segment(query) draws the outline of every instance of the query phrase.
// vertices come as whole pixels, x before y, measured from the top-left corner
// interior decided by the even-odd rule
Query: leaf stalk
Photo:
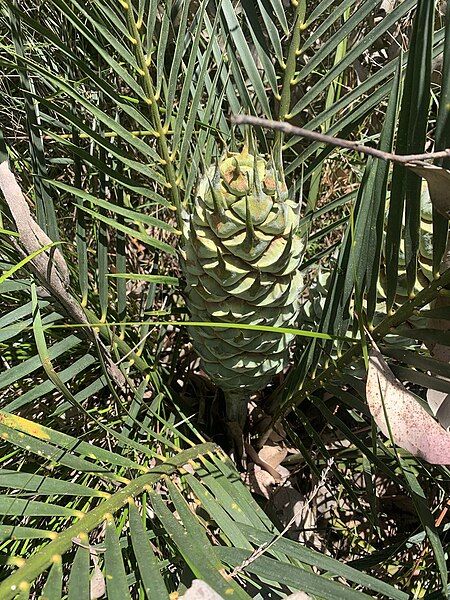
[[[173,201],[176,208],[178,229],[182,229],[183,225],[182,218],[182,207],[179,186],[177,182],[177,178],[173,164],[173,157],[167,141],[168,125],[162,123],[156,96],[153,89],[153,84],[148,64],[144,54],[142,39],[135,18],[133,9],[131,3],[122,4],[127,15],[127,23],[130,34],[134,42],[133,45],[135,55],[138,62],[151,117],[162,156],[162,162],[167,179]]]
[[[296,4],[295,18],[291,41],[285,66],[278,114],[278,118],[282,121],[286,120],[289,116],[291,101],[291,89],[295,76],[297,60],[300,52],[301,36],[302,32],[305,28],[306,0],[301,0]],[[283,133],[281,130],[277,130],[275,136],[274,150],[275,160],[275,165],[279,172],[282,172],[282,155]]]

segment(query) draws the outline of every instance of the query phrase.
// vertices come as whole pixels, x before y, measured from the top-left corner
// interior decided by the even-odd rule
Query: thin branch
[[[292,125],[286,122],[270,120],[252,116],[242,115],[233,115],[231,118],[232,123],[239,125],[249,125],[282,132],[291,135],[305,138],[326,144],[348,149],[378,158],[382,160],[395,162],[406,165],[411,164],[417,164],[425,160],[450,157],[450,149],[429,153],[405,155],[398,155],[360,144],[359,142],[346,140],[341,138],[331,136]]]

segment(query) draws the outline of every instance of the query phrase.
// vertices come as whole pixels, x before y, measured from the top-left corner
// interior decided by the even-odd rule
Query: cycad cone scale
[[[263,158],[254,156],[245,149],[239,154],[229,154],[215,167],[210,168],[199,185],[193,209],[185,226],[182,257],[186,283],[186,301],[193,321],[287,327],[294,326],[298,315],[302,278],[298,268],[304,244],[297,234],[299,221],[297,204],[288,199],[285,182]],[[265,387],[275,375],[285,367],[288,359],[288,347],[294,335],[235,328],[196,327],[189,329],[193,344],[208,375],[225,392],[227,420],[244,424],[250,394]]]

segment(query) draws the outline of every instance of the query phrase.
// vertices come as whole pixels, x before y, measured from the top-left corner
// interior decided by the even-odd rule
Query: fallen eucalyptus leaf
[[[258,465],[272,476],[276,482],[281,482],[281,476],[277,470],[269,464],[264,461],[258,454],[250,444],[244,443],[247,454],[256,465]]]
[[[408,451],[415,456],[422,458],[432,464],[450,464],[450,434],[433,419],[418,402],[413,394],[407,390],[403,385],[393,374],[376,345],[372,341],[372,349],[369,356],[369,365],[366,388],[366,393],[368,405],[376,423],[386,437],[392,437],[394,443]]]
[[[94,569],[90,581],[90,600],[96,600],[100,598],[105,595],[106,589],[106,585],[104,576],[98,564],[98,560],[96,555],[91,554],[94,564]]]
[[[396,0],[383,0],[379,8],[380,11],[384,11],[386,15],[391,13],[394,9],[396,5]]]
[[[258,455],[260,459],[273,468],[276,469],[286,457],[288,452],[287,449],[278,444],[279,445],[271,444],[264,445],[259,451]]]
[[[283,527],[290,525],[286,534],[289,538],[294,539],[301,533],[302,535],[305,529],[314,528],[314,523],[310,520],[305,512],[305,497],[299,491],[295,489],[289,481],[284,485],[275,489],[272,498],[272,502],[276,515]],[[306,520],[311,522],[305,523]]]
[[[269,500],[273,492],[273,490],[276,485],[276,481],[272,475],[258,465],[253,463],[247,465],[247,470],[243,476],[243,479],[245,483],[249,488],[252,493],[260,495]]]

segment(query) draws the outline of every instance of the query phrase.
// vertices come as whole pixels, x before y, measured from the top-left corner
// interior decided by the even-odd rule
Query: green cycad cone
[[[298,316],[302,278],[298,269],[303,250],[303,242],[296,234],[299,221],[297,205],[289,199],[283,180],[263,158],[249,154],[246,148],[239,154],[229,154],[215,167],[210,168],[200,183],[192,213],[184,230],[183,267],[187,283],[186,301],[193,320],[197,321],[286,327],[293,326]],[[288,359],[288,346],[294,336],[270,332],[209,327],[190,329],[193,345],[202,360],[205,371],[226,394],[228,420],[241,422],[245,419],[247,402],[251,393],[260,390],[268,384],[275,374],[284,368]]]

